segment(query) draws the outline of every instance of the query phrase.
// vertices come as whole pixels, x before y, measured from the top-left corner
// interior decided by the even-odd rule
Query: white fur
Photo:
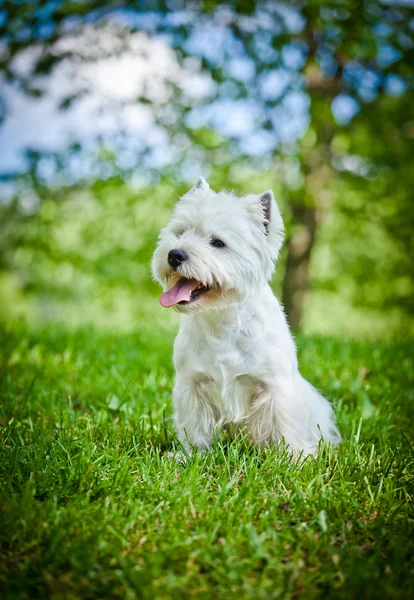
[[[260,445],[286,443],[293,452],[316,453],[321,438],[336,444],[341,438],[335,425],[333,411],[327,400],[301,376],[298,367],[295,347],[283,310],[268,284],[283,241],[283,222],[271,190],[259,195],[249,195],[240,198],[229,192],[214,193],[202,177],[198,182],[176,205],[170,223],[161,233],[153,259],[153,276],[168,290],[179,278],[195,279],[214,288],[189,305],[177,305],[176,309],[183,313],[181,325],[174,347],[176,378],[173,396],[178,437],[187,448],[193,445],[202,450],[210,448],[216,429],[246,430],[252,442]],[[189,257],[174,271],[167,262],[168,251],[181,248]],[[225,248],[215,248],[209,243],[215,237],[226,243]]]

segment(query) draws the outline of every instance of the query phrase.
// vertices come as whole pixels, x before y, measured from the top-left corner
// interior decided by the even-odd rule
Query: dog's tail
[[[341,435],[335,423],[335,416],[331,404],[306,380],[299,374],[298,379],[298,386],[305,405],[309,405],[311,409],[309,412],[310,419],[309,426],[309,435],[316,448],[321,438],[330,444],[337,444],[341,442]]]

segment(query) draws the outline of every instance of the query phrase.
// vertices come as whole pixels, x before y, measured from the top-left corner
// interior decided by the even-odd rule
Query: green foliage
[[[37,301],[34,310],[44,311],[39,316],[59,319],[59,311],[66,306],[68,318],[79,310],[87,312],[90,317],[98,305],[102,311],[110,311],[114,302],[118,302],[118,309],[123,302],[136,305],[136,315],[141,311],[140,304],[156,286],[151,281],[149,263],[161,223],[166,222],[173,202],[174,191],[171,185],[161,185],[156,189],[133,190],[120,181],[103,184],[98,182],[89,189],[64,191],[54,195],[47,191],[34,215],[24,215],[18,205],[9,211],[4,234],[3,268],[13,271],[25,294]]]
[[[3,229],[0,241],[0,319],[5,320],[20,314],[34,323],[52,320],[79,324],[91,323],[128,329],[152,324],[155,318],[160,327],[176,327],[179,315],[160,308],[157,299],[159,288],[151,279],[150,260],[160,228],[166,224],[175,201],[190,186],[165,178],[158,186],[135,189],[118,179],[94,183],[89,188],[58,190],[38,188],[40,200],[27,212],[22,198],[0,211]],[[407,245],[389,227],[400,214],[398,210],[392,211],[392,196],[365,201],[365,197],[376,194],[376,183],[363,181],[355,190],[355,180],[344,175],[341,181],[322,180],[320,193],[334,196],[336,201],[326,203],[320,223],[311,261],[311,288],[305,309],[303,326],[305,331],[337,335],[378,337],[412,330],[412,286],[410,256],[411,238],[406,237]],[[284,217],[288,238],[297,230],[292,218],[289,198],[295,183],[295,156],[265,173],[239,163],[232,164],[231,169],[215,169],[209,181],[215,189],[232,187],[239,193],[259,192],[273,187]],[[281,285],[285,272],[286,247],[278,263],[273,283],[276,294],[281,297]],[[393,178],[389,184],[396,195],[399,189]]]
[[[332,339],[302,338],[298,340],[302,372],[333,400],[344,440],[339,449],[323,448],[317,460],[295,461],[274,449],[260,450],[247,447],[243,440],[218,442],[212,451],[181,465],[167,456],[176,446],[173,433],[170,396],[172,381],[171,348],[174,335],[141,330],[128,335],[102,334],[91,328],[73,333],[56,326],[34,332],[18,324],[2,329],[0,341],[1,456],[0,517],[0,586],[4,597],[171,598],[195,597],[246,598],[377,598],[379,588],[382,598],[410,598],[413,582],[413,534],[410,503],[413,492],[412,424],[413,420],[413,347],[407,344],[377,345],[338,342]]]
[[[124,25],[107,30],[119,52],[127,48],[128,33],[148,27],[142,13],[153,10],[148,36],[163,34],[183,67],[189,61],[215,83],[209,96],[192,101],[174,80],[168,82],[164,99],[155,100],[149,85],[131,104],[144,104],[151,109],[154,121],[164,132],[167,147],[173,151],[174,160],[160,175],[150,163],[147,143],[125,172],[117,161],[116,149],[101,143],[94,161],[81,153],[81,139],[46,164],[61,178],[75,158],[90,160],[92,172],[109,181],[84,184],[83,189],[49,190],[41,168],[44,153],[32,148],[27,154],[30,161],[29,189],[19,190],[17,202],[8,207],[0,207],[0,310],[4,318],[21,312],[33,318],[116,323],[131,327],[154,315],[156,288],[150,279],[149,262],[155,238],[177,196],[185,189],[181,179],[200,162],[205,175],[210,169],[213,188],[232,187],[241,194],[273,187],[287,223],[287,242],[298,233],[309,240],[310,263],[297,261],[296,273],[285,271],[286,253],[279,262],[274,287],[280,293],[282,279],[297,281],[291,301],[309,288],[302,324],[305,331],[355,335],[384,335],[413,329],[414,291],[412,272],[414,213],[412,209],[413,169],[409,168],[414,136],[411,94],[413,44],[410,7],[368,0],[358,3],[346,0],[328,7],[325,2],[290,3],[290,12],[270,3],[243,2],[229,3],[225,17],[220,2],[182,4],[187,19],[172,19],[166,2],[155,2],[148,6],[128,1],[129,16]],[[42,85],[63,60],[75,65],[107,55],[108,49],[97,44],[92,55],[81,45],[70,50],[58,43],[69,31],[82,33],[86,23],[105,30],[119,5],[113,2],[3,2],[0,17],[0,35],[6,47],[0,57],[0,73],[28,94],[42,94]],[[216,100],[231,104],[249,100],[256,116],[255,133],[272,134],[275,146],[257,157],[245,154],[238,136],[228,139],[208,126],[192,129],[187,118],[195,105],[213,107]],[[283,123],[290,121],[289,92],[301,95],[309,105],[309,125],[301,138],[283,142]],[[219,29],[227,40],[214,60],[202,45],[194,50],[188,40],[203,27]],[[340,124],[334,117],[333,102],[342,96],[353,100],[358,115]],[[289,74],[286,90],[268,98],[263,91],[263,76]],[[33,48],[33,69],[22,74],[17,57],[24,49]],[[69,110],[78,97],[91,91],[82,87],[60,100],[62,109]],[[149,186],[136,191],[120,181],[127,176],[144,177]],[[303,207],[314,213],[315,240],[301,217]],[[230,68],[234,61],[252,66],[244,76]],[[26,201],[35,188],[40,206]],[[174,315],[162,313],[161,323],[174,322]],[[286,297],[285,304],[293,312]]]

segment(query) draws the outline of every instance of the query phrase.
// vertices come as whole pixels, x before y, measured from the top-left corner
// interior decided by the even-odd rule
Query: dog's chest
[[[242,335],[237,335],[233,336],[229,336],[224,339],[218,339],[212,336],[206,336],[204,343],[199,346],[198,351],[199,357],[204,369],[216,378],[228,383],[239,376],[246,374],[254,367],[254,362],[253,358],[255,354],[254,347],[251,340]]]
[[[248,383],[252,366],[248,361],[245,348],[242,342],[236,343],[227,341],[223,343],[214,341],[206,345],[201,355],[201,362],[200,366],[211,382],[209,389],[210,401],[217,407],[222,422],[238,422],[243,418],[249,395],[248,390]]]
[[[209,399],[218,409],[223,422],[237,422],[242,418],[255,380],[254,373],[256,369],[255,351],[251,340],[241,334],[237,336],[226,336],[224,340],[213,336],[203,336],[202,341],[193,339],[184,346],[181,342],[178,351],[180,356],[185,347],[185,357],[182,364],[183,369],[189,379],[201,377],[210,383],[205,389],[209,395]]]

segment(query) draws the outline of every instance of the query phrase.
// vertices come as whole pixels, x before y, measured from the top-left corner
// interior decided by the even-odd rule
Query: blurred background
[[[329,2],[127,2],[35,0],[0,2],[0,321],[21,318],[33,326],[50,321],[63,321],[69,326],[94,325],[108,329],[175,328],[180,316],[158,305],[159,287],[150,279],[150,260],[160,227],[165,225],[174,202],[203,174],[214,189],[225,188],[244,194],[273,188],[286,222],[287,240],[272,283],[296,331],[355,337],[386,337],[414,334],[412,261],[413,257],[414,187],[413,61],[414,3],[409,0],[341,0]]]

